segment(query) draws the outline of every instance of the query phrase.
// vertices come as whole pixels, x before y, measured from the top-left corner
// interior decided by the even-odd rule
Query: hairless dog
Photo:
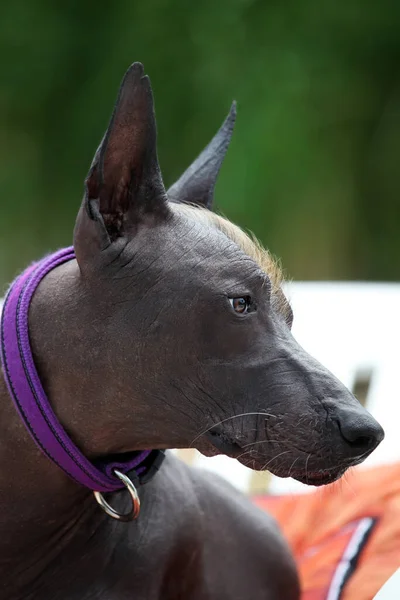
[[[155,118],[151,85],[140,64],[133,64],[124,77],[111,121],[90,168],[73,236],[73,246],[30,266],[11,287],[2,310],[2,374],[0,380],[0,500],[0,600],[220,600],[298,600],[299,586],[294,561],[274,521],[222,479],[183,464],[165,449],[192,447],[207,455],[224,453],[259,471],[263,469],[313,485],[327,485],[369,455],[384,437],[380,426],[328,370],[307,354],[291,336],[292,310],[282,291],[282,273],[268,252],[233,224],[212,212],[214,186],[233,131],[235,105],[213,140],[169,191],[165,190],[157,156]]]

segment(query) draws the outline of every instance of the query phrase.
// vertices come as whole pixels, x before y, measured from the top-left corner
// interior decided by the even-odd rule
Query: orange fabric
[[[340,600],[371,600],[381,587],[400,565],[400,462],[392,465],[367,469],[355,469],[341,481],[311,493],[284,497],[262,496],[253,499],[257,505],[273,514],[280,524],[293,550],[299,569],[302,587],[302,600],[325,600],[334,573],[357,526],[364,517],[377,518],[376,523],[360,554],[355,570],[345,585],[340,596]]]

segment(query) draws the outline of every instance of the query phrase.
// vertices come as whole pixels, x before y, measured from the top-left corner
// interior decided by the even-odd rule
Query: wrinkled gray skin
[[[240,459],[256,469],[267,467],[276,474],[320,484],[335,480],[350,466],[361,462],[384,437],[381,428],[337,379],[295,343],[287,323],[271,302],[271,288],[266,274],[235,245],[220,232],[178,212],[177,202],[190,201],[210,207],[216,177],[229,141],[234,118],[234,109],[212,143],[170,192],[168,201],[157,161],[155,124],[151,88],[140,64],[134,64],[125,77],[109,129],[91,167],[74,235],[77,260],[56,269],[44,279],[34,297],[30,313],[30,335],[37,367],[50,400],[64,427],[89,458],[147,448],[188,447],[194,439],[194,446],[209,455],[220,451],[235,456],[249,452]],[[245,599],[296,600],[298,596],[297,575],[289,552],[272,520],[220,479],[191,470],[170,455],[154,479],[140,489],[142,508],[138,521],[125,525],[108,518],[95,503],[91,492],[76,485],[38,451],[19,419],[0,379],[0,599],[68,600]],[[242,316],[234,312],[228,297],[252,296],[254,311]],[[117,508],[129,508],[126,493],[118,493],[109,500]]]

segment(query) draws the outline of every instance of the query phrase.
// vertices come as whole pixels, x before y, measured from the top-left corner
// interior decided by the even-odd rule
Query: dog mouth
[[[208,457],[224,454],[239,461],[243,465],[257,471],[262,471],[266,470],[266,464],[272,463],[267,470],[273,474],[282,478],[292,478],[306,485],[319,487],[327,485],[332,483],[339,479],[345,473],[346,468],[325,469],[311,470],[297,470],[287,469],[277,465],[273,465],[273,460],[265,462],[265,457],[254,455],[249,446],[241,446],[235,441],[227,435],[220,431],[214,430],[208,432],[204,436],[207,442],[206,447],[201,447],[201,452]]]
[[[215,430],[206,433],[204,437],[205,437],[208,443],[208,448],[202,450],[203,453],[208,456],[213,456],[222,453],[232,458],[237,458],[245,452],[245,449],[243,448],[236,442],[223,433]]]
[[[321,470],[314,472],[307,473],[301,472],[293,472],[289,476],[304,484],[318,487],[327,485],[332,483],[338,480],[345,473],[345,469],[341,470]]]

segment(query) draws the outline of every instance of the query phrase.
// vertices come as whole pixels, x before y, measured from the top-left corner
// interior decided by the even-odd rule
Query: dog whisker
[[[309,453],[305,462],[305,471],[307,486],[308,484],[308,463],[311,456],[311,454]]]
[[[279,440],[261,440],[263,441],[258,441],[252,442],[243,446],[242,447],[242,448],[246,448],[257,445],[258,444],[277,443],[281,443],[281,441]]]
[[[293,467],[297,461],[300,457],[299,455],[293,462],[289,470],[288,478],[289,477],[291,477],[291,472]]]
[[[261,416],[277,418],[275,417],[277,416],[269,413],[261,412],[246,412],[242,413],[228,417],[218,422],[214,423],[209,427],[197,435],[192,441],[189,446],[189,448],[202,436],[208,432],[215,427],[230,420],[241,417],[250,416],[255,416],[253,415]]]
[[[284,451],[275,456],[266,463],[263,466],[261,470],[263,471],[267,469],[268,465],[279,457],[283,455],[291,452],[291,450],[286,450],[288,451]]]

